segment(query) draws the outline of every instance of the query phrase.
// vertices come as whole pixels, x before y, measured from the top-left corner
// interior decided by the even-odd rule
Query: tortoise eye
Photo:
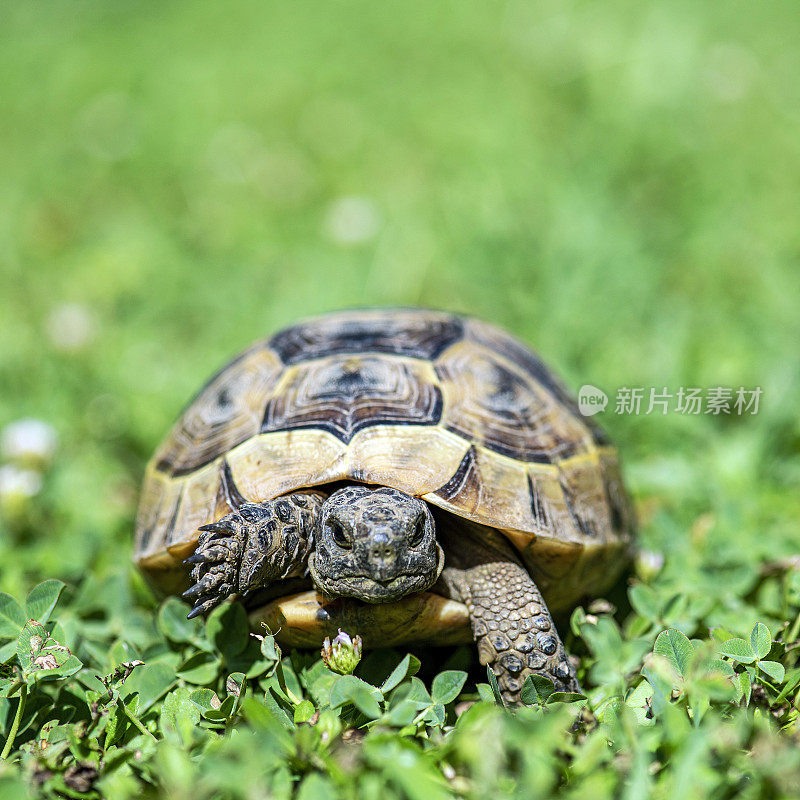
[[[409,544],[412,548],[418,546],[423,540],[425,532],[425,520],[421,518],[417,520],[417,521],[409,539]]]
[[[348,538],[341,524],[335,521],[330,521],[329,526],[334,543],[339,547],[343,549],[352,549],[352,543]]]

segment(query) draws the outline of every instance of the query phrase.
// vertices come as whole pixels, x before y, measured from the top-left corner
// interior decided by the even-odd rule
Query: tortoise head
[[[352,597],[371,603],[391,602],[411,593],[423,591],[435,583],[444,565],[444,555],[436,540],[434,520],[425,502],[397,490],[383,487],[374,490],[364,486],[350,486],[333,493],[323,504],[315,532],[315,548],[309,559],[309,568],[316,587],[327,595]]]

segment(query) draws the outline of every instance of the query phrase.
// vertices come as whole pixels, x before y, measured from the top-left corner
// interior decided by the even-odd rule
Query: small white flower
[[[380,226],[380,217],[377,209],[372,201],[367,198],[355,196],[340,197],[331,203],[326,212],[324,227],[329,238],[336,243],[342,245],[358,244],[368,241],[376,236]]]
[[[4,459],[28,466],[35,466],[40,467],[50,462],[54,456],[58,445],[58,438],[55,429],[48,423],[38,419],[26,418],[12,422],[5,426],[0,434],[0,453]]]
[[[640,576],[646,579],[651,579],[661,571],[664,563],[664,555],[659,552],[646,549],[640,549],[636,556],[636,569]]]
[[[14,465],[8,464],[0,468],[0,501],[6,501],[25,500],[35,496],[42,489],[42,479],[39,473],[33,470],[21,469]]]
[[[353,647],[353,641],[349,635],[345,632],[339,628],[337,636],[333,640],[332,645],[344,645],[347,647]]]
[[[93,313],[86,306],[76,303],[65,303],[52,309],[46,319],[45,324],[47,335],[55,348],[67,352],[75,352],[81,350],[92,342],[95,337],[97,326]]]

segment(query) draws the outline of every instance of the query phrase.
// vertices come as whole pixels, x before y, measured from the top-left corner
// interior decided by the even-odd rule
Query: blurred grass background
[[[759,559],[798,551],[800,502],[800,352],[800,231],[797,195],[800,177],[800,15],[792,2],[629,2],[263,3],[237,1],[226,3],[1,3],[0,37],[0,425],[31,416],[55,427],[61,449],[37,499],[21,516],[0,519],[0,578],[3,590],[18,594],[44,575],[72,580],[127,567],[135,502],[144,463],[189,396],[230,354],[298,317],[350,305],[419,304],[468,312],[505,325],[540,351],[574,389],[591,382],[613,395],[620,386],[762,386],[758,416],[599,415],[618,443],[638,502],[646,547],[667,552],[677,580],[690,580],[693,563],[720,564],[731,547]]]

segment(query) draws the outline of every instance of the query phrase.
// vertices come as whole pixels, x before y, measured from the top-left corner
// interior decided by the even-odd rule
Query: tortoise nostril
[[[385,536],[378,535],[373,541],[370,550],[371,558],[377,561],[387,561],[393,559],[395,552],[394,548]]]
[[[387,560],[391,558],[392,554],[392,548],[387,545],[375,545],[372,550],[372,556],[377,560]]]
[[[389,536],[384,532],[373,534],[370,544],[369,552],[370,558],[374,561],[384,562],[389,561],[393,561],[395,556],[395,549]]]

